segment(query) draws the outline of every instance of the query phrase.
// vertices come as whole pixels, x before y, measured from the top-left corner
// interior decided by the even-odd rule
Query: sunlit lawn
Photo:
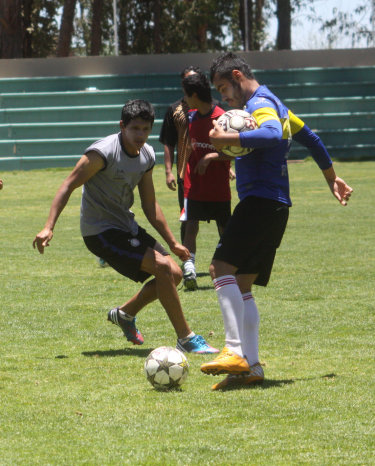
[[[54,193],[69,170],[51,170],[3,173],[4,190],[0,192],[1,321],[0,334],[0,464],[108,465],[113,464],[333,464],[375,464],[375,458],[374,278],[375,260],[375,162],[336,164],[337,172],[353,186],[355,191],[349,206],[343,209],[332,197],[317,166],[311,161],[290,165],[293,205],[286,234],[278,253],[269,287],[254,290],[261,316],[261,358],[267,378],[263,386],[219,393],[210,391],[211,384],[221,378],[203,375],[198,367],[211,356],[189,355],[190,375],[181,392],[159,393],[148,384],[143,373],[143,362],[148,353],[157,346],[175,344],[174,332],[159,303],[152,304],[138,316],[138,324],[146,339],[143,347],[133,347],[122,338],[120,329],[106,321],[107,310],[129,298],[140,287],[108,268],[101,269],[85,247],[79,233],[79,190],[74,193],[56,228],[51,246],[42,257],[31,246],[34,236],[43,227]],[[223,327],[220,312],[207,270],[217,239],[216,225],[201,223],[197,259],[200,289],[196,292],[179,292],[189,324],[215,347],[223,347]],[[166,189],[163,168],[158,165],[154,171],[158,198],[177,237],[179,229],[176,194]],[[134,207],[139,222],[154,234],[144,219],[137,201]]]

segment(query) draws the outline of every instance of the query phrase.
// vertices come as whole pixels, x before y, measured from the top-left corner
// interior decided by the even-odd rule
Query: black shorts
[[[185,198],[184,211],[185,220],[192,220],[205,221],[216,220],[218,226],[224,228],[227,224],[230,218],[231,214],[231,201],[220,202],[202,201],[193,200]],[[183,220],[184,216],[180,219]]]
[[[237,205],[216,249],[213,259],[223,261],[238,268],[235,274],[258,274],[255,285],[266,286],[270,277],[276,252],[281,242],[287,223],[289,212],[289,207],[281,202],[250,196],[243,200]]]
[[[148,248],[155,249],[163,255],[169,255],[160,243],[159,243],[142,228],[138,226],[138,234],[134,236],[127,232],[117,229],[109,229],[97,235],[83,237],[85,243],[88,249],[95,255],[103,259],[113,268],[121,274],[137,282],[143,282],[150,277],[149,273],[145,272],[140,269],[143,258]]]

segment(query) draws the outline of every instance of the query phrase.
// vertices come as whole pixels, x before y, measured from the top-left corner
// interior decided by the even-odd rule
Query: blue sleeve
[[[321,170],[329,169],[332,165],[332,161],[326,148],[319,136],[316,134],[305,124],[302,129],[293,135],[293,139],[308,149],[315,161],[318,165]]]
[[[276,145],[281,141],[282,137],[282,127],[280,122],[275,120],[269,120],[262,124],[260,128],[253,130],[240,133],[240,143],[242,147],[255,148],[263,148],[272,147]]]

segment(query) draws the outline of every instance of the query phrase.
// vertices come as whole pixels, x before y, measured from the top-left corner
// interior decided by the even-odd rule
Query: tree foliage
[[[120,54],[208,52],[234,50],[291,49],[291,27],[294,16],[300,11],[306,12],[306,19],[319,25],[329,47],[334,46],[340,36],[350,37],[352,47],[364,40],[369,45],[374,40],[368,21],[372,0],[363,0],[357,9],[349,13],[338,10],[333,11],[332,20],[324,20],[315,13],[313,0],[117,0],[118,49]],[[76,55],[108,55],[114,53],[114,33],[113,0],[0,0],[0,58],[61,56]],[[276,18],[278,24],[277,37],[268,40],[265,31],[270,18]]]

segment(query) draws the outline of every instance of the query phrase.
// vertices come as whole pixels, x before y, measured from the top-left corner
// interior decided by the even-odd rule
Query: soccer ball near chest
[[[256,129],[258,127],[255,119],[248,112],[238,109],[230,110],[221,115],[217,120],[218,124],[222,127],[225,132],[235,133],[239,133]],[[238,146],[227,146],[220,150],[225,154],[234,157],[242,156],[254,150],[250,148],[245,148]]]
[[[156,389],[163,390],[178,388],[184,383],[188,375],[188,371],[189,365],[186,357],[181,351],[175,348],[166,346],[162,346],[153,350],[148,356],[144,365],[144,371],[147,379]]]

